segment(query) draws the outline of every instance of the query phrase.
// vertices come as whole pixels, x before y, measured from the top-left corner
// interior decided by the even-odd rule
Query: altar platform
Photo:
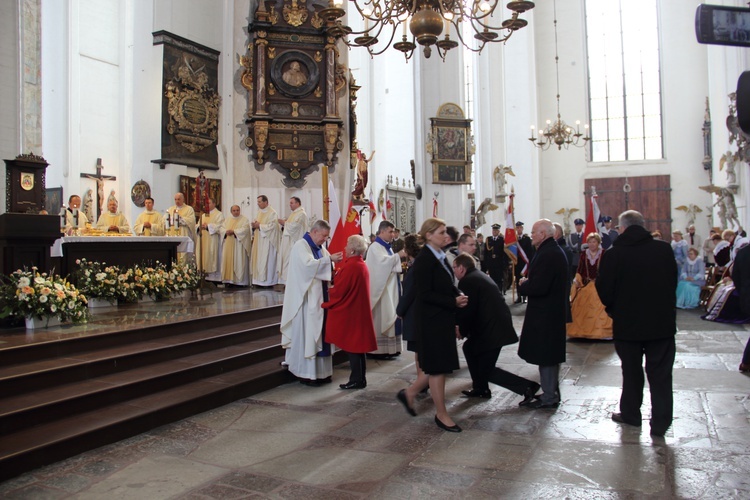
[[[92,309],[89,323],[28,330],[24,327],[0,329],[0,481],[35,468],[237,400],[278,386],[294,379],[280,362],[284,359],[279,326],[284,293],[274,291],[231,288],[210,294],[155,302],[149,299],[138,303]]]
[[[83,324],[69,324],[29,331],[24,328],[22,320],[19,328],[0,329],[0,351],[19,346],[109,334],[210,317],[282,305],[284,294],[270,289],[260,290],[249,288],[217,288],[214,293],[190,297],[190,292],[184,297],[157,302],[146,298],[137,303],[103,307],[90,310],[91,314],[88,322]]]

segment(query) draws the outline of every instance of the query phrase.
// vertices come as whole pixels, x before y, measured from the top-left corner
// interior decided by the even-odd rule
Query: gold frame
[[[465,119],[462,109],[457,105],[452,103],[442,104],[438,111],[438,116],[431,118],[431,130],[428,137],[427,151],[432,155],[433,175],[433,184],[471,184],[472,156],[474,152],[473,137],[471,131],[471,119]]]

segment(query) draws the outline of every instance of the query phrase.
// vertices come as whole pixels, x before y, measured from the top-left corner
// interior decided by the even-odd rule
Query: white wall
[[[4,118],[0,123],[0,159],[13,159],[22,152],[20,148],[20,115],[19,111],[20,95],[19,85],[20,81],[19,51],[18,2],[0,2],[0,90],[0,113]],[[5,213],[5,181],[0,184],[0,213]],[[3,178],[5,171],[3,162]]]

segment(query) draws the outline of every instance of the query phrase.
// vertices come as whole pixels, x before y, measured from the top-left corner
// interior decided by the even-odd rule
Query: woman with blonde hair
[[[461,428],[455,423],[447,412],[445,404],[445,375],[459,368],[458,355],[456,345],[455,312],[457,308],[465,307],[469,299],[460,293],[454,285],[454,276],[442,250],[450,241],[446,231],[446,224],[442,219],[430,218],[425,220],[419,232],[419,239],[425,243],[413,265],[414,278],[416,293],[413,305],[415,309],[415,330],[419,365],[423,372],[408,388],[400,391],[396,397],[404,406],[410,415],[417,416],[413,406],[416,395],[428,384],[436,410],[435,422],[438,427],[448,432],[461,432]]]
[[[593,232],[588,235],[586,240],[588,247],[580,256],[576,276],[573,281],[575,294],[571,300],[571,306],[572,322],[566,325],[568,338],[612,339],[612,319],[608,316],[595,288],[594,283],[597,277],[602,256],[605,251],[601,245],[602,239],[598,233]]]

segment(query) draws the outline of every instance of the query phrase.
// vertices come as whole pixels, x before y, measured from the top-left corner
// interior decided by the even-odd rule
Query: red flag
[[[352,202],[350,201],[348,210],[345,218],[340,221],[337,229],[334,233],[328,246],[329,253],[343,252],[345,248],[349,236],[354,235],[361,235],[360,215],[354,207]]]
[[[504,238],[505,245],[508,246],[517,243],[517,235],[515,230],[514,209],[514,203],[513,205],[514,195],[512,194],[509,196],[510,200],[506,212],[506,228]]]
[[[589,210],[587,215],[586,224],[584,230],[584,238],[587,238],[588,235],[592,233],[601,233],[601,229],[599,225],[600,212],[596,198],[598,197],[594,192],[590,199],[590,205]]]

